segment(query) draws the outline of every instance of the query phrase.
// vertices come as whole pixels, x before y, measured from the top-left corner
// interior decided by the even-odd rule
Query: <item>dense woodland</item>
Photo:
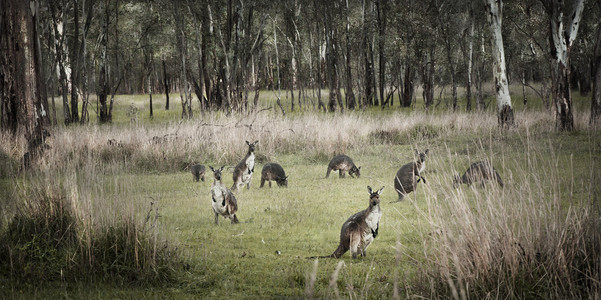
[[[265,1],[229,0],[177,1],[77,0],[35,1],[2,0],[0,26],[0,82],[1,86],[0,127],[16,132],[21,114],[42,117],[44,124],[57,124],[56,104],[63,104],[65,124],[89,122],[92,113],[100,123],[111,122],[115,94],[147,93],[152,116],[152,93],[166,93],[166,109],[181,109],[183,118],[193,117],[192,102],[199,101],[200,112],[219,109],[227,113],[256,110],[259,93],[269,90],[276,91],[278,108],[284,113],[301,109],[336,111],[361,109],[371,106],[411,106],[420,90],[426,111],[435,105],[435,87],[447,86],[452,92],[452,110],[470,110],[483,109],[485,95],[496,94],[500,125],[513,123],[513,117],[507,84],[521,84],[524,90],[534,91],[543,101],[545,107],[555,114],[558,130],[571,130],[573,126],[571,90],[591,96],[591,123],[596,122],[600,113],[601,55],[601,2],[590,0],[561,1],[439,0],[415,1],[363,0],[326,1],[308,0]],[[30,95],[36,99],[28,107],[36,107],[36,112],[18,110],[29,105],[16,104]],[[458,87],[465,87],[466,107],[458,106]],[[283,107],[280,100],[284,95],[291,98],[291,106]],[[493,82],[494,90],[484,90],[482,82]],[[180,99],[167,98],[174,92],[180,92]]]

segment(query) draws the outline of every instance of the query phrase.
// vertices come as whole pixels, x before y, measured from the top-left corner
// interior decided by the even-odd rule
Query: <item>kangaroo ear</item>
[[[211,166],[209,166],[210,170],[214,172],[215,171],[213,167]]]
[[[357,167],[358,170],[362,169],[361,168],[361,166]]]
[[[247,140],[246,142],[245,140],[246,144],[250,146],[250,144]]]
[[[368,193],[371,195],[372,193],[372,188],[369,186],[367,186]]]
[[[380,188],[377,192],[378,195],[382,195],[381,194],[385,186],[384,186]]]
[[[424,154],[428,154],[429,150],[430,149],[426,149],[424,153]]]
[[[225,166],[223,166],[218,170],[221,171],[223,170]]]
[[[257,140],[253,143],[256,144],[258,143],[258,140]]]

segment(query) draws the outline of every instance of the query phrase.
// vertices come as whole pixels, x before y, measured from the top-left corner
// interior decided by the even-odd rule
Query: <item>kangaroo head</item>
[[[349,170],[349,175],[353,175],[353,174],[357,176],[359,179],[360,175],[360,168],[362,167],[358,167],[354,166]]]
[[[426,157],[429,151],[429,149],[424,150],[426,151],[420,153],[417,149],[415,152],[418,157],[419,157],[419,161],[422,162],[424,162],[426,159]]]
[[[369,186],[367,186],[368,192],[370,195],[370,207],[372,207],[378,205],[380,202],[380,196],[384,188],[384,186],[382,187],[378,190],[374,192],[373,192],[371,187]]]
[[[287,181],[288,177],[289,176],[287,176],[283,177],[284,178],[279,177],[276,179],[276,183],[281,186],[287,187],[288,179]]]
[[[211,166],[209,166],[209,167],[214,174],[215,179],[220,181],[221,179],[221,173],[224,168],[224,166],[220,167],[222,168],[216,169],[215,169]]]
[[[250,153],[254,152],[256,145],[258,142],[258,140],[256,141],[252,143],[251,143],[248,141],[246,141],[246,145],[247,144],[249,148],[248,153]]]

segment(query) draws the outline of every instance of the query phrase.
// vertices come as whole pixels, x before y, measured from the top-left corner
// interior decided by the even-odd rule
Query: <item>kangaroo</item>
[[[425,178],[420,174],[425,170],[425,165],[426,157],[430,149],[426,149],[423,153],[419,153],[416,149],[416,154],[419,158],[417,161],[408,163],[402,166],[398,171],[394,179],[394,183],[395,189],[398,194],[398,198],[397,203],[403,200],[404,196],[416,190],[417,184],[421,179],[425,184],[426,182]]]
[[[371,186],[367,186],[369,194],[369,205],[367,209],[356,213],[347,219],[343,224],[341,229],[339,246],[331,255],[311,257],[309,258],[339,258],[350,249],[352,258],[356,259],[358,254],[365,257],[367,248],[378,235],[379,223],[382,214],[380,207],[380,196],[384,187],[373,193]]]
[[[332,170],[336,171],[337,169],[339,172],[339,177],[344,178],[347,171],[351,177],[355,177],[352,175],[355,174],[359,179],[360,175],[360,167],[356,167],[354,163],[351,158],[345,155],[338,155],[333,157],[328,166],[327,172],[325,178],[328,178]]]
[[[486,161],[479,161],[471,164],[470,166],[462,176],[456,175],[453,182],[453,187],[456,188],[461,184],[468,184],[468,186],[476,182],[480,181],[483,188],[486,180],[496,180],[498,184],[502,187],[504,186],[503,182],[500,176],[489,161],[485,160]]]
[[[287,181],[288,176],[286,176],[285,172],[281,165],[274,163],[269,163],[263,166],[260,186],[261,189],[264,185],[265,181],[269,181],[269,186],[271,189],[271,182],[272,180],[276,181],[277,185],[287,187],[288,179]]]
[[[198,164],[194,163],[190,163],[188,166],[189,169],[193,176],[193,180],[197,182],[200,180],[204,182],[205,180],[205,166],[203,165]]]
[[[233,179],[234,183],[231,189],[237,191],[239,186],[247,185],[247,189],[250,189],[250,184],[254,170],[255,160],[255,156],[254,151],[256,144],[259,142],[257,141],[250,143],[247,140],[246,143],[248,146],[248,151],[245,157],[236,166],[233,173]]]
[[[214,213],[215,220],[215,224],[218,225],[218,219],[219,215],[230,219],[232,224],[239,223],[236,213],[238,208],[236,199],[232,192],[224,186],[221,180],[221,173],[224,167],[223,165],[220,169],[215,169],[211,166],[208,166],[214,174],[214,182],[211,189],[212,199],[212,206]]]

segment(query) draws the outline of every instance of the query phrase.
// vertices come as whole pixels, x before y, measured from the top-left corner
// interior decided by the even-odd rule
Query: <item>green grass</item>
[[[556,134],[552,117],[535,109],[517,111],[518,128],[505,132],[498,131],[493,110],[483,114],[450,113],[444,108],[432,115],[406,109],[371,109],[366,113],[327,114],[300,112],[283,117],[276,111],[258,113],[251,129],[236,125],[251,122],[238,115],[224,117],[218,112],[196,117],[180,124],[181,107],[178,100],[172,102],[170,111],[164,111],[159,94],[155,99],[155,119],[147,119],[146,96],[120,96],[116,106],[113,125],[60,128],[54,133],[56,143],[46,159],[40,163],[42,182],[60,173],[68,190],[77,195],[78,211],[90,214],[92,219],[111,224],[129,214],[143,221],[152,201],[160,214],[157,233],[178,251],[175,280],[151,287],[143,282],[63,282],[54,279],[42,284],[18,283],[0,277],[0,293],[18,298],[43,297],[85,298],[298,298],[308,296],[320,298],[393,298],[396,292],[401,298],[420,297],[452,297],[453,288],[434,271],[445,269],[445,256],[455,252],[468,262],[467,254],[454,248],[486,232],[513,233],[528,251],[536,251],[539,232],[535,230],[505,229],[520,224],[518,219],[527,218],[534,224],[545,224],[556,213],[564,217],[592,203],[598,204],[599,187],[589,184],[600,179],[601,137],[599,131],[586,129],[586,121],[577,121],[576,132]],[[240,224],[232,225],[222,218],[214,225],[210,191],[212,175],[208,169],[205,182],[193,182],[192,175],[182,168],[190,159],[209,166],[234,166],[246,151],[245,140],[260,140],[256,152],[262,159],[256,166],[251,188],[237,191]],[[368,250],[367,257],[353,261],[348,253],[340,259],[319,259],[313,282],[314,261],[305,257],[331,254],[337,246],[341,225],[350,215],[368,206],[367,185],[377,189],[384,185],[380,233]],[[414,160],[415,148],[430,149],[424,183],[402,203],[393,203],[397,198],[393,185],[394,174],[402,164]],[[505,190],[494,187],[451,189],[452,176],[464,171],[471,161],[490,158],[506,183]],[[361,168],[361,177],[340,179],[336,173],[325,179],[327,163],[334,154],[344,152]],[[280,162],[289,177],[288,188],[259,188],[261,167],[268,161]],[[520,290],[513,294],[498,293],[480,281],[477,286],[482,292],[468,290],[473,297],[480,298],[488,292],[498,296],[524,295]],[[487,210],[515,214],[505,223],[489,224]],[[457,291],[465,290],[470,278],[450,270]],[[178,139],[168,143],[151,144],[151,137],[178,132]],[[16,204],[0,203],[13,209],[1,212],[3,231],[14,213]],[[138,121],[133,123],[125,112],[132,102],[139,108]],[[0,185],[18,192],[19,186],[10,187],[15,181],[1,174]],[[521,215],[507,207],[523,208],[525,214],[540,208],[545,216]],[[105,143],[111,137],[127,144],[122,148],[112,148]],[[227,187],[232,185],[231,168],[224,171],[224,182]],[[525,279],[521,291],[529,290],[534,285]],[[332,276],[342,260],[342,265],[332,287]],[[559,208],[542,209],[555,201],[561,204]],[[262,101],[263,106],[272,105],[268,94]],[[69,170],[85,167],[74,176]],[[1,148],[11,158],[19,156]],[[482,228],[472,233],[465,228]],[[518,283],[506,283],[511,287],[519,287]],[[581,108],[577,116],[585,115]]]

